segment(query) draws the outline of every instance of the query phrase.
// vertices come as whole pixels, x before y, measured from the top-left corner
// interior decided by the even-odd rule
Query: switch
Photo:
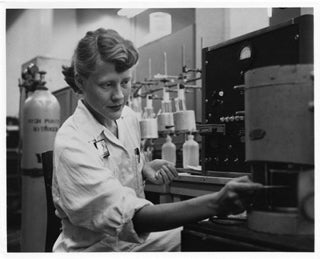
[[[216,165],[219,164],[219,158],[218,157],[214,157],[213,160]]]

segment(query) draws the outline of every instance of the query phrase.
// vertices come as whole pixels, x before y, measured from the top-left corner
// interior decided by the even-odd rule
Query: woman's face
[[[120,118],[123,108],[129,97],[131,89],[131,83],[132,71],[129,69],[121,73],[116,72],[114,64],[100,61],[96,66],[95,70],[87,79],[83,79],[82,84],[81,82],[84,101],[90,110],[100,123],[104,124]]]

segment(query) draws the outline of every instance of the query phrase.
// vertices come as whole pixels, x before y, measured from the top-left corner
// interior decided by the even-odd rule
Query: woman
[[[61,127],[56,136],[54,151],[53,197],[56,208],[56,214],[62,219],[62,231],[54,246],[53,251],[180,251],[180,226],[187,223],[204,219],[214,215],[233,213],[239,213],[243,211],[252,192],[261,187],[245,177],[232,180],[219,192],[176,203],[154,205],[144,198],[143,181],[147,180],[157,184],[167,183],[177,176],[176,169],[169,163],[163,160],[157,160],[146,163],[140,150],[140,133],[139,124],[133,111],[125,105],[130,94],[132,71],[138,60],[138,52],[130,41],[124,39],[116,32],[112,30],[99,29],[88,33],[80,40],[74,54],[71,67],[64,67],[63,73],[68,84],[82,96],[74,113]]]

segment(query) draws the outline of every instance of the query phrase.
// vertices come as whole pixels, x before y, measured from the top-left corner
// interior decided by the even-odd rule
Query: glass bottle
[[[166,141],[162,146],[161,151],[161,155],[162,159],[166,160],[173,163],[175,166],[176,162],[176,147],[174,143],[172,141],[171,137],[168,135],[167,134]]]
[[[189,133],[188,138],[183,145],[183,168],[188,168],[188,166],[192,166],[195,167],[199,166],[199,145],[194,139],[194,137],[191,133],[190,135]]]

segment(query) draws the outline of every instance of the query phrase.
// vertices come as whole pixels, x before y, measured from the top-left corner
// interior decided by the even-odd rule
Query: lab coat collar
[[[86,135],[90,136],[88,140],[93,142],[98,141],[105,137],[110,141],[119,146],[124,147],[121,141],[123,138],[123,133],[122,129],[123,125],[123,120],[128,114],[128,107],[124,106],[121,117],[116,121],[118,125],[118,129],[119,139],[111,133],[111,131],[104,126],[95,119],[91,113],[83,103],[82,99],[80,99],[74,115],[76,119],[75,120],[78,125],[76,125],[84,131],[85,131]]]

